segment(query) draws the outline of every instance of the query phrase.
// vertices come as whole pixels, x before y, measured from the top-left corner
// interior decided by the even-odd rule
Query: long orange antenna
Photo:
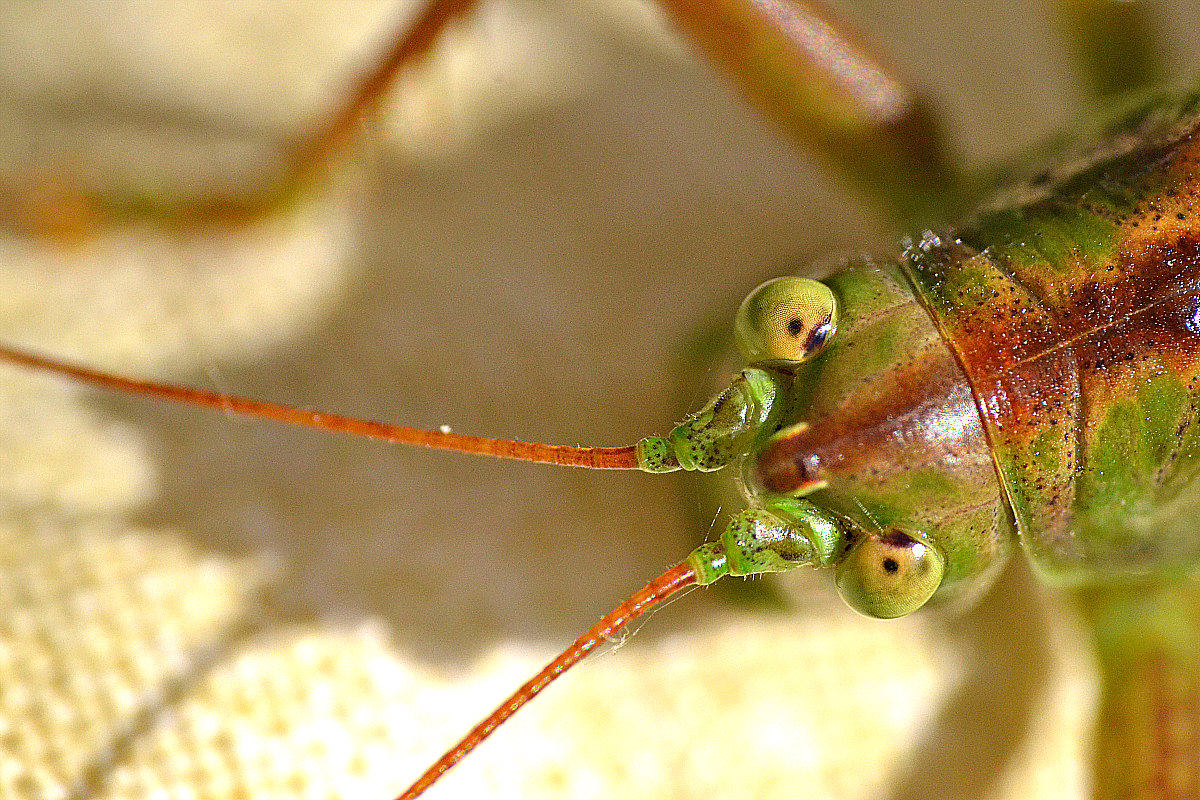
[[[210,408],[245,416],[262,418],[286,424],[369,437],[389,442],[521,461],[598,469],[638,469],[636,447],[582,447],[544,444],[433,431],[313,411],[232,395],[162,383],[127,378],[34,354],[0,344],[0,360],[42,371],[46,371],[107,389],[189,405]]]
[[[623,628],[653,606],[697,582],[697,576],[693,568],[685,561],[665,572],[612,611],[576,640],[532,678],[526,682],[488,716],[471,729],[460,741],[444,754],[430,767],[396,800],[414,800],[521,708],[567,670],[576,664],[600,643]]]

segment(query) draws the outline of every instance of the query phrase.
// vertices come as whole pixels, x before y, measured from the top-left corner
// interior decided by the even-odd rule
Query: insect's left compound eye
[[[903,533],[892,532],[881,535],[868,534],[855,543],[837,569],[836,582],[840,595],[850,607],[867,616],[879,618],[895,618],[914,612],[926,603],[940,585],[944,571],[943,557],[936,549]]]
[[[766,282],[753,291],[740,306],[735,323],[735,336],[739,348],[749,364],[782,364],[803,362],[822,350],[834,333],[837,319],[837,303],[832,291],[824,284],[808,278],[784,277]]]

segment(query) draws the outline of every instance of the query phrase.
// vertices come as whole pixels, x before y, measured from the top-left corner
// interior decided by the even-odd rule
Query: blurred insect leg
[[[78,240],[105,223],[131,218],[152,218],[169,225],[184,227],[222,222],[250,223],[285,207],[328,173],[329,165],[348,144],[376,104],[402,71],[429,51],[449,23],[472,10],[477,0],[426,0],[419,12],[399,24],[374,62],[343,97],[311,129],[285,148],[281,166],[276,174],[249,181],[251,188],[234,196],[226,194],[206,197],[109,194],[92,187],[78,185],[68,177],[50,183],[30,201],[16,206],[0,195],[0,226],[15,228],[18,232],[58,240]]]
[[[331,109],[321,121],[295,143],[288,159],[282,194],[288,194],[289,190],[321,176],[330,162],[352,139],[358,128],[404,68],[418,60],[429,51],[449,22],[472,11],[478,0],[427,0],[421,12],[411,21],[398,28],[385,50],[381,53],[372,69],[365,73],[340,104]]]
[[[1084,617],[1091,623],[1101,675],[1102,693],[1093,763],[1096,798],[1139,797],[1200,797],[1200,673],[1200,585],[1193,577],[1140,583],[1103,585],[1083,591],[1080,598]]]
[[[1078,68],[1078,79],[1094,101],[1099,101],[1129,91],[1151,86],[1162,77],[1163,67],[1147,11],[1141,3],[1128,0],[1052,0],[1053,8],[1068,39]]]
[[[800,142],[811,148],[901,223],[913,223],[939,218],[961,200],[962,177],[946,150],[936,117],[920,93],[858,35],[828,9],[810,0],[778,0],[768,3],[751,0],[659,0],[666,12],[711,56],[724,66],[753,100]]]
[[[398,26],[373,64],[355,83],[339,102],[326,112],[316,124],[287,148],[281,175],[259,192],[234,201],[220,199],[183,210],[182,216],[196,221],[219,220],[250,221],[286,205],[328,173],[331,162],[349,145],[358,129],[402,71],[417,61],[433,47],[449,23],[474,9],[477,0],[426,0],[418,13]]]

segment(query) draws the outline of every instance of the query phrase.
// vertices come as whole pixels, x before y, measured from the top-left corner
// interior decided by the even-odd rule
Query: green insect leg
[[[782,411],[783,403],[778,402],[788,385],[787,377],[776,372],[751,367],[745,369],[726,390],[674,428],[667,437],[647,437],[637,443],[638,468],[646,472],[659,473],[680,470],[710,472],[723,468],[746,454],[755,440],[774,431],[773,424]]]
[[[1082,610],[1092,624],[1103,687],[1094,760],[1095,798],[1200,797],[1200,583],[1189,578],[1161,584],[1141,583],[1092,589],[1082,594]]]
[[[749,508],[734,516],[720,539],[697,548],[686,560],[696,572],[698,585],[708,585],[727,575],[748,576],[787,571],[803,565],[822,566],[828,564],[845,546],[844,537],[836,523],[807,501],[795,498],[780,498],[762,507]]]

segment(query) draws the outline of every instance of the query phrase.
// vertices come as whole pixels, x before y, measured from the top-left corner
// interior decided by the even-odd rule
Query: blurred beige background
[[[0,237],[0,332],[4,340],[98,365],[338,412],[431,427],[564,443],[622,444],[666,428],[724,378],[696,365],[694,354],[759,280],[860,249],[887,249],[893,235],[760,120],[638,2],[488,2],[374,120],[334,185],[294,211],[250,230],[179,234],[136,219],[69,246],[11,232]],[[4,370],[0,379],[0,797],[389,797],[563,644],[707,535],[681,478],[565,471],[403,450],[105,395]],[[460,767],[429,797],[1062,797],[1081,792],[1092,680],[1079,632],[1018,568],[973,612],[879,624],[856,618],[812,575],[779,581],[790,612],[744,610],[697,592],[652,617],[621,650],[591,659]],[[360,69],[409,7],[402,3],[128,4],[25,3],[0,9],[0,197],[14,203],[73,179],[121,193],[202,194],[269,175],[276,144],[299,132]],[[962,152],[983,163],[1069,123],[1080,107],[1053,24],[1038,4],[863,2],[851,14],[939,99]],[[1181,83],[1197,69],[1197,10],[1162,2],[1159,31]]]

